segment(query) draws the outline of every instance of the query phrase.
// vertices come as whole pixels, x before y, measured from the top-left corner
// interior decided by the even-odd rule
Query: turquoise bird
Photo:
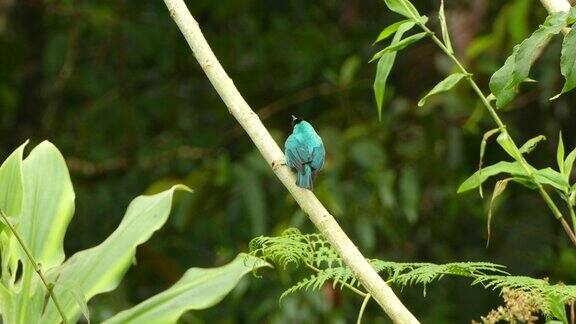
[[[325,149],[321,138],[316,132],[311,124],[299,118],[292,116],[292,122],[293,132],[287,139],[285,143],[285,153],[287,165],[297,171],[297,177],[296,186],[311,190],[313,189],[313,181],[324,164],[325,156]]]

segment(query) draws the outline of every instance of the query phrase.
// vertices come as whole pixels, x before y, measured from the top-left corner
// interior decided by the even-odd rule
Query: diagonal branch
[[[311,191],[299,188],[295,184],[295,178],[290,170],[284,163],[284,154],[273,139],[264,125],[243,98],[213,53],[196,22],[188,10],[183,0],[164,0],[172,17],[187,41],[195,57],[231,113],[241,125],[269,164],[277,176],[318,229],[332,245],[362,284],[393,321],[397,323],[418,323],[418,321],[401,302],[391,289],[370,265],[354,244],[340,227],[333,217]]]

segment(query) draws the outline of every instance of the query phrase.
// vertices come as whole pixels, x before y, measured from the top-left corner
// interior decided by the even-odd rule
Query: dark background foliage
[[[154,192],[180,181],[195,189],[194,195],[180,195],[168,224],[138,251],[137,261],[117,291],[97,297],[90,304],[96,322],[168,287],[190,266],[216,266],[231,260],[256,235],[274,235],[293,225],[305,232],[315,231],[224,106],[196,62],[162,1],[0,0],[0,148],[4,157],[27,138],[34,144],[49,138],[66,155],[76,192],[76,212],[65,241],[67,254],[98,244],[117,226],[130,199],[144,192]],[[312,122],[324,138],[328,160],[314,190],[367,257],[404,261],[452,262],[470,260],[504,263],[512,273],[575,283],[576,254],[559,226],[536,194],[514,184],[496,203],[491,245],[485,248],[487,202],[474,193],[455,194],[459,183],[477,169],[479,145],[483,132],[494,126],[465,84],[450,93],[431,99],[425,108],[416,108],[417,99],[454,68],[428,40],[400,53],[392,73],[382,121],[378,121],[371,85],[376,66],[366,63],[377,48],[370,45],[383,27],[401,18],[387,11],[382,1],[298,0],[282,1],[224,0],[187,2],[218,58],[280,144],[290,131],[290,114],[296,114]],[[181,322],[353,322],[361,301],[350,293],[325,287],[320,293],[298,294],[278,303],[280,293],[304,274],[300,272],[266,271],[262,279],[248,278],[216,308],[184,315]],[[447,15],[457,53],[470,68],[486,92],[490,75],[502,64],[514,44],[526,37],[547,15],[537,1],[447,0]],[[560,41],[556,38],[541,56],[531,76],[540,82],[525,86],[516,102],[501,114],[519,143],[542,133],[549,139],[530,156],[537,166],[553,165],[558,132],[562,128],[567,148],[576,146],[574,93],[549,103],[548,99],[562,87],[558,68]],[[424,323],[461,322],[477,319],[502,302],[497,293],[484,290],[459,278],[428,286],[425,298],[420,288],[404,289],[400,297]],[[413,1],[436,30],[439,1]],[[368,307],[367,322],[388,320],[374,302]],[[507,158],[492,142],[487,149],[487,163]]]

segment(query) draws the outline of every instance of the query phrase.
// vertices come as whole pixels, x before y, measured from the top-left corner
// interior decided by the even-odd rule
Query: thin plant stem
[[[343,281],[339,280],[336,281],[339,282],[357,294],[365,298],[365,297],[370,294],[361,291],[353,286]],[[317,268],[312,265],[306,263],[306,266],[311,269],[317,272],[320,272],[321,270]]]
[[[0,215],[5,223],[17,240],[26,254],[30,262],[46,288],[48,292],[50,297],[54,303],[62,319],[65,324],[69,323],[62,308],[55,295],[53,291],[54,285],[47,280],[43,274],[37,263],[35,259],[19,234],[14,227],[10,222],[7,216],[2,209],[0,211]]]
[[[569,210],[571,217],[573,228],[573,230],[576,234],[576,214],[574,210],[574,208],[567,200],[567,206]]]
[[[571,241],[576,247],[576,230],[572,230],[564,218],[562,213],[549,195],[540,183],[536,181],[534,174],[534,169],[528,163],[520,152],[517,145],[507,131],[506,126],[502,121],[494,108],[472,77],[472,74],[468,72],[458,59],[430,29],[417,17],[411,11],[404,1],[400,1],[407,11],[411,13],[412,19],[421,29],[425,31],[434,43],[449,57],[462,73],[467,74],[466,78],[471,87],[478,96],[486,109],[500,130],[502,134],[507,135],[516,159],[521,165],[527,173],[528,177],[536,184],[539,193],[555,217],[561,224]]]
[[[369,300],[370,300],[371,296],[370,294],[366,294],[366,295],[361,306],[359,313],[358,318],[356,323],[359,324],[361,323],[364,312]]]

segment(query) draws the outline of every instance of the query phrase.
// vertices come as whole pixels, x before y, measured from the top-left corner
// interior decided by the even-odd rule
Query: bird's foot
[[[286,165],[287,165],[285,161],[285,160],[281,159],[283,160],[277,160],[273,161],[271,166],[274,172],[276,172],[281,166]]]

